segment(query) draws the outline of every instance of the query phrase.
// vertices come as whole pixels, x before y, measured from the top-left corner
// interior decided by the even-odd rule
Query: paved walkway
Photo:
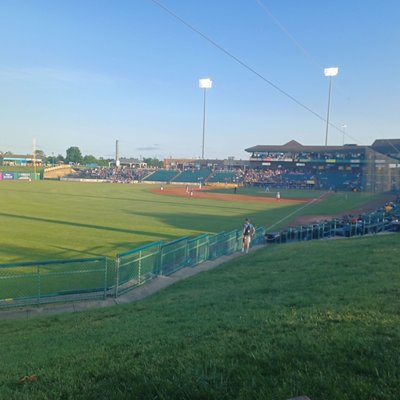
[[[65,313],[77,312],[93,308],[100,308],[129,303],[143,299],[177,282],[188,278],[201,272],[213,269],[222,264],[238,257],[243,256],[239,251],[228,256],[223,256],[211,261],[207,261],[194,267],[187,267],[181,269],[169,276],[158,276],[146,283],[116,298],[111,297],[103,300],[88,300],[63,303],[52,303],[43,305],[20,308],[0,309],[0,320],[23,319],[28,319],[40,316],[53,315]],[[255,251],[264,246],[255,246],[251,249],[251,253]]]

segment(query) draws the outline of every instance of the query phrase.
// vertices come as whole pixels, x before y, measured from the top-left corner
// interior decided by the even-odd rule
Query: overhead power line
[[[260,7],[274,22],[279,28],[290,40],[303,54],[303,55],[311,61],[319,70],[322,70],[322,66],[318,64],[318,63],[315,59],[299,42],[289,31],[272,13],[267,7],[264,3],[259,0],[255,0],[256,2]]]
[[[300,43],[289,31],[272,13],[267,7],[261,0],[255,0],[260,7],[273,21],[279,28],[289,39],[301,52],[305,57],[313,63],[318,69],[318,70],[322,70],[322,67],[317,61]],[[343,135],[357,142],[361,142],[360,141],[342,130]],[[339,128],[330,123],[329,122],[329,125],[333,126],[337,129]]]
[[[167,13],[172,16],[179,21],[188,28],[200,36],[219,50],[235,61],[243,67],[261,79],[282,94],[304,109],[306,110],[322,121],[326,122],[325,118],[300,101],[278,86],[244,62],[220,45],[196,28],[182,18],[174,12],[165,6],[157,0],[149,0],[151,1]],[[343,133],[342,129],[329,121],[329,125],[342,133]],[[345,135],[359,143],[359,141],[352,137],[348,134]]]

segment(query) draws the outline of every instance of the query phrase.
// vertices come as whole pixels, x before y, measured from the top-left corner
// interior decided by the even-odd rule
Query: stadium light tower
[[[211,79],[207,78],[202,78],[204,79],[199,79],[199,88],[204,89],[204,96],[203,117],[203,123],[202,144],[202,153],[201,158],[204,159],[204,152],[205,134],[206,114],[206,90],[212,88],[212,83]]]
[[[338,67],[330,67],[324,69],[324,75],[329,78],[329,85],[328,104],[327,110],[326,129],[325,146],[327,146],[328,142],[329,119],[330,109],[331,85],[332,87],[332,77],[336,76],[337,75],[339,70]]]

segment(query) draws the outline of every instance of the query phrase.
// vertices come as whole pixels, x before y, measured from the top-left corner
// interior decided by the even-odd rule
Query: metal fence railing
[[[162,245],[160,251],[160,275],[164,275],[166,276],[170,275],[183,267],[187,266],[188,254],[188,237],[184,237]]]
[[[389,213],[382,211],[378,211],[357,218],[343,219],[333,219],[329,221],[324,221],[303,226],[299,226],[292,228],[288,228],[278,231],[266,233],[266,242],[270,244],[277,244],[295,241],[311,240],[327,238],[336,236],[343,237],[349,237],[393,231],[400,231],[400,226],[398,221],[400,216],[395,213]]]
[[[187,266],[195,266],[209,259],[209,245],[208,247],[209,239],[209,234],[204,234],[197,237],[188,240],[187,259]]]
[[[184,237],[167,243],[159,241],[119,254],[113,259],[103,257],[79,259],[0,264],[0,307],[36,305],[53,302],[70,301],[104,298],[111,296],[117,297],[158,276],[167,276],[184,267],[194,267],[200,263],[240,251],[242,244],[242,232],[237,230],[215,234],[203,234],[194,238]],[[400,231],[400,215],[393,214],[388,217],[387,213],[380,211],[365,216],[357,221],[339,220],[324,221],[304,226],[283,229],[276,232],[267,232],[263,227],[257,228],[252,240],[252,245],[277,244],[298,241],[321,239],[337,236],[348,237],[390,231]]]
[[[205,261],[215,259],[223,255],[231,254],[240,249],[240,242],[241,232],[236,230],[231,232],[223,232],[216,234],[203,234],[193,238],[185,237],[166,243],[161,241],[152,243],[117,255],[114,259],[105,257],[14,263],[0,264],[0,307],[36,305],[54,302],[61,302],[105,298],[109,296],[118,297],[157,276],[163,275],[167,276],[184,267],[193,267]],[[264,230],[259,228],[255,236],[259,236],[258,243],[264,238]]]
[[[114,295],[117,297],[138,286],[146,282],[159,274],[160,264],[160,250],[163,243],[164,242],[158,241],[117,255],[115,265],[116,272],[115,272]]]
[[[105,298],[107,294],[108,267],[106,257],[62,260],[0,264],[0,307],[9,305],[20,306],[36,304],[41,304],[60,301],[78,300],[98,298]]]

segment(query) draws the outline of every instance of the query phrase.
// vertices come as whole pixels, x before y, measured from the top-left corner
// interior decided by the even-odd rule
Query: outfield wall
[[[30,181],[35,180],[39,180],[41,179],[41,175],[40,173],[28,172],[8,172],[0,171],[0,181],[2,180],[6,181],[13,180],[25,180]]]

